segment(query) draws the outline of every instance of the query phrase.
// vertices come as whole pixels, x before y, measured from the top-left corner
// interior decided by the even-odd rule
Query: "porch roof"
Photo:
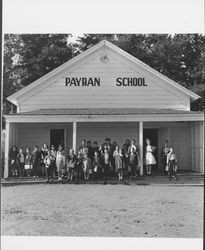
[[[21,123],[26,122],[33,123],[38,122],[42,123],[47,122],[74,122],[72,121],[81,122],[125,122],[148,121],[204,121],[204,113],[196,111],[177,110],[165,109],[150,109],[140,108],[142,109],[134,108],[98,108],[86,109],[42,109],[34,111],[18,113],[16,114],[9,114],[4,116],[8,122],[19,122]]]
[[[70,108],[72,109],[42,109],[28,112],[24,112],[15,114],[16,115],[45,115],[141,115],[145,114],[145,115],[149,114],[153,115],[154,114],[188,114],[192,115],[197,114],[203,114],[203,112],[197,111],[176,110],[168,109],[160,109],[133,108],[90,108],[74,109]]]

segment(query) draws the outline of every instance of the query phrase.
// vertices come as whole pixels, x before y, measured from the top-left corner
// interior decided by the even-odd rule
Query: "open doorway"
[[[145,156],[146,140],[147,138],[151,140],[151,145],[156,147],[156,149],[153,153],[153,154],[157,162],[158,160],[158,129],[144,129],[143,132],[143,138],[144,154],[144,158]],[[157,170],[158,168],[158,161],[157,163],[154,167],[153,165],[153,170]]]
[[[50,132],[50,145],[54,145],[57,151],[59,145],[61,144],[64,148],[64,129],[51,129]]]

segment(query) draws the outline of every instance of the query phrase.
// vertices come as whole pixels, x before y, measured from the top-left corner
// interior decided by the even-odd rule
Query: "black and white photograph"
[[[198,239],[200,249],[203,237],[204,185],[204,121],[205,99],[205,35],[201,32],[127,32],[75,32],[68,27],[66,32],[7,32],[3,32],[3,58],[1,86],[2,93],[1,100],[2,109],[1,130],[1,236],[6,237],[46,237],[48,242],[56,237],[64,238],[91,239],[104,238],[140,240],[165,239]],[[106,13],[99,13],[100,18],[106,18]],[[92,249],[86,242],[85,249]],[[5,242],[3,249],[8,249]]]

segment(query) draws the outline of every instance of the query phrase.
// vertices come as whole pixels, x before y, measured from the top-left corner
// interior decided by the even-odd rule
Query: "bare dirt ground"
[[[170,237],[202,238],[203,232],[203,187],[181,186],[138,186],[116,185],[101,185],[97,184],[77,185],[54,184],[52,185],[41,184],[37,185],[29,185],[1,187],[2,229],[2,235],[46,236],[81,236],[140,237]]]

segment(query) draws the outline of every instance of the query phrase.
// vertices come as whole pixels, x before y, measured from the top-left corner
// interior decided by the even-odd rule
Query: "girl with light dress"
[[[122,150],[118,147],[120,146],[116,146],[116,148],[113,154],[113,156],[115,160],[115,164],[116,168],[115,168],[118,174],[119,181],[123,180],[123,163],[122,159],[123,155],[122,154]]]
[[[56,158],[56,163],[58,175],[58,181],[62,181],[62,170],[65,165],[65,156],[62,146],[59,146],[59,150],[57,151]]]
[[[153,167],[151,166],[156,164],[156,160],[153,154],[153,151],[157,148],[153,146],[151,146],[151,142],[150,139],[146,139],[146,145],[147,143],[145,157],[145,162],[147,170],[147,174],[150,175],[151,175],[152,168]]]

